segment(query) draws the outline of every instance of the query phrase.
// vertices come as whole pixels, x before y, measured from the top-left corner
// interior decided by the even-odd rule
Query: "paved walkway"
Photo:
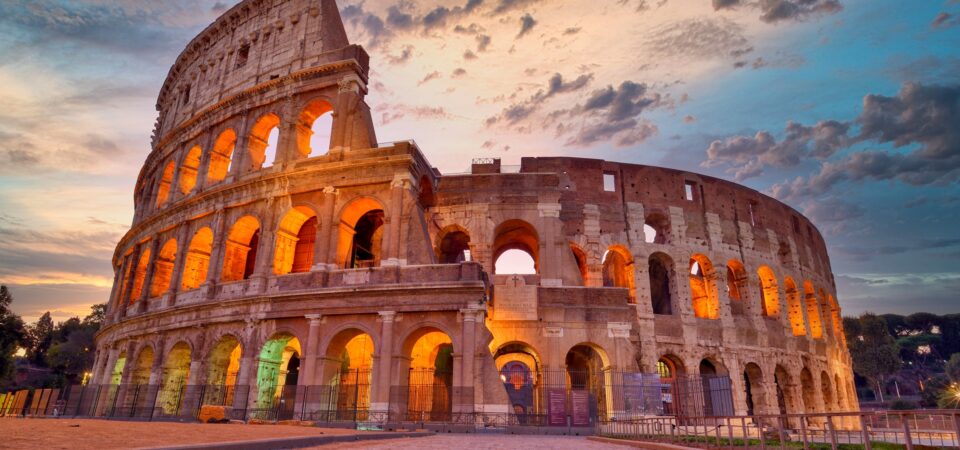
[[[624,450],[629,448],[623,446],[590,441],[583,437],[525,435],[479,434],[444,434],[435,436],[414,438],[361,442],[320,446],[313,449],[355,449],[400,450],[404,449],[421,450],[455,450],[459,449],[480,450],[514,450],[518,449],[529,450],[575,449],[592,450]]]

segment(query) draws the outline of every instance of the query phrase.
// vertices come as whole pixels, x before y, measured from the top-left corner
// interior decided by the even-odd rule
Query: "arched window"
[[[204,227],[197,231],[192,238],[190,242],[184,263],[183,273],[181,277],[181,290],[185,291],[195,289],[206,281],[212,249],[213,234],[210,228]]]
[[[442,232],[436,251],[439,263],[442,264],[455,264],[471,260],[470,247],[469,248],[470,239],[469,235],[463,230],[457,227],[449,227]]]
[[[664,214],[658,213],[652,213],[647,215],[643,229],[644,233],[645,242],[649,243],[664,244],[667,242],[667,233],[669,229],[669,220]]]
[[[156,205],[158,208],[164,205],[168,201],[171,187],[173,180],[175,168],[174,162],[170,161],[166,165],[163,171],[158,188]]]
[[[650,291],[653,313],[656,314],[668,315],[673,314],[672,299],[672,286],[671,282],[673,270],[673,262],[665,253],[657,252],[650,256],[648,262],[648,270],[650,285]]]
[[[225,242],[223,270],[221,277],[222,281],[235,281],[249,278],[255,269],[260,232],[259,222],[253,216],[244,216],[237,221],[231,229]]]
[[[743,265],[739,260],[732,259],[727,262],[726,284],[728,297],[730,301],[732,315],[741,315],[745,314],[744,295],[747,283],[747,276]]]
[[[807,316],[810,327],[811,338],[820,339],[823,337],[823,331],[819,303],[812,283],[807,279],[804,283],[804,292]]]
[[[297,147],[301,157],[309,157],[322,155],[328,152],[331,142],[333,119],[333,106],[325,100],[318,99],[309,103],[300,114],[297,127]]]
[[[846,340],[844,332],[841,311],[837,302],[833,296],[829,294],[828,299],[830,307],[835,340],[839,342],[844,346],[846,346]]]
[[[624,247],[620,246],[612,246],[603,256],[603,282],[605,287],[616,287],[627,288],[629,291],[629,303],[635,303],[636,299],[634,269],[634,262],[632,257]]]
[[[779,317],[779,296],[777,280],[773,271],[767,266],[761,266],[758,270],[758,274],[760,282],[761,294],[761,305],[763,316],[775,318]]]
[[[582,283],[583,287],[588,285],[589,273],[586,254],[579,246],[571,242],[570,247],[577,265],[578,270],[581,276]]]
[[[274,261],[274,273],[280,275],[290,273],[309,272],[313,264],[314,251],[317,234],[317,218],[313,210],[304,206],[297,206],[289,211],[282,219],[276,238]]]
[[[534,227],[525,221],[515,219],[502,222],[495,230],[495,236],[493,248],[493,255],[495,263],[495,274],[528,274],[539,273],[539,244],[538,235]]]
[[[691,292],[693,309],[696,317],[708,319],[719,319],[719,301],[715,281],[715,273],[711,262],[705,255],[699,254],[695,254],[690,258],[689,273],[689,280]]]
[[[792,332],[794,336],[802,336],[806,335],[806,327],[804,321],[802,307],[797,286],[791,277],[785,277],[784,283],[788,312],[788,318],[791,325]]]
[[[180,191],[184,194],[188,194],[193,190],[196,185],[202,151],[200,146],[194,146],[186,154],[180,168],[179,183]]]
[[[233,130],[228,128],[220,133],[211,151],[208,165],[207,176],[207,183],[210,185],[217,183],[225,179],[232,165],[232,159],[236,144],[237,138],[236,134]]]
[[[141,296],[146,274],[150,259],[151,253],[150,248],[145,248],[141,253],[134,276],[134,280],[132,290],[130,296],[129,303],[135,303]]]
[[[280,119],[278,115],[272,113],[268,113],[257,120],[252,128],[249,136],[247,145],[253,170],[272,166],[276,158]]]
[[[154,263],[154,268],[149,297],[156,297],[161,295],[169,290],[177,249],[177,241],[169,238],[161,248]]]
[[[337,250],[337,261],[340,266],[349,269],[379,266],[381,260],[383,235],[385,229],[384,212],[382,205],[375,200],[368,198],[360,198],[353,201],[341,211],[339,226],[339,234]]]

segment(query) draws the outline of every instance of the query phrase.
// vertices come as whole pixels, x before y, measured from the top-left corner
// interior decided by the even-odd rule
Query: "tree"
[[[41,316],[34,324],[28,327],[28,331],[30,336],[31,345],[28,351],[28,357],[34,363],[40,365],[45,365],[45,358],[46,354],[53,342],[54,334],[54,324],[49,311]]]
[[[886,322],[883,318],[872,313],[866,313],[855,319],[856,325],[847,328],[847,340],[855,371],[869,381],[877,399],[883,401],[882,390],[887,378],[898,371],[902,364],[896,342],[889,332]]]
[[[98,331],[105,319],[106,315],[106,303],[101,304],[96,304],[91,306],[91,310],[90,314],[83,319],[83,325],[94,327]]]
[[[945,374],[949,377],[952,382],[956,383],[960,383],[960,353],[954,353],[947,362],[945,366]]]
[[[13,297],[6,286],[0,286],[0,385],[4,385],[13,370],[14,364],[13,355],[25,340],[25,328],[22,319],[17,315],[12,312],[9,308],[13,301]]]

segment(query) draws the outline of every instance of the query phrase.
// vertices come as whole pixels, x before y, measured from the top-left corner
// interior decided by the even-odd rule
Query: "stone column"
[[[298,384],[305,385],[315,385],[315,370],[317,358],[321,356],[319,353],[319,341],[320,327],[322,318],[322,314],[308,314],[304,316],[309,322],[309,330],[307,340],[303,350],[303,360],[304,364]]]
[[[254,270],[250,277],[250,283],[247,288],[254,292],[261,293],[265,292],[267,287],[267,279],[271,275],[274,261],[274,255],[273,253],[276,234],[276,226],[278,213],[276,210],[279,203],[275,197],[271,197],[267,199],[260,231],[260,236]]]
[[[400,257],[403,203],[404,197],[404,192],[409,181],[405,176],[401,175],[394,178],[391,184],[391,195],[389,208],[388,212],[389,214],[386,232],[386,239],[384,245],[384,250],[381,255],[381,266],[393,266],[406,264]]]
[[[133,369],[136,363],[134,358],[136,347],[135,343],[133,341],[129,341],[126,346],[125,352],[126,354],[126,362],[121,372],[120,384],[114,404],[123,408],[129,407],[126,402],[126,397],[129,390],[130,378],[132,377]]]
[[[129,257],[130,276],[129,281],[121,293],[121,298],[120,307],[118,310],[120,318],[126,316],[126,310],[130,303],[130,299],[136,278],[136,274],[139,263],[139,259],[141,250],[141,246],[137,245]]]
[[[194,193],[202,192],[207,186],[207,177],[209,169],[209,165],[213,152],[213,144],[216,137],[214,134],[212,128],[205,131],[206,135],[201,146],[201,160],[197,169],[197,181],[193,189]]]
[[[311,271],[329,270],[335,268],[335,252],[337,240],[337,234],[339,230],[339,219],[333,216],[336,203],[337,191],[333,186],[328,186],[323,189],[323,202],[318,218],[318,230],[314,255],[314,263]]]
[[[203,284],[202,288],[206,289],[209,296],[220,279],[223,264],[225,248],[227,237],[226,238],[227,231],[226,216],[223,205],[216,205],[217,212],[212,222],[213,239],[207,277]]]
[[[181,225],[177,232],[178,251],[174,263],[174,268],[171,277],[170,286],[165,295],[164,307],[169,307],[174,306],[176,299],[176,294],[180,291],[182,275],[189,250],[189,227],[186,225]]]
[[[390,395],[390,388],[392,384],[392,379],[391,374],[393,366],[393,326],[397,315],[396,311],[378,311],[381,324],[380,341],[380,346],[376,349],[378,354],[378,360],[375,366],[375,375],[374,382],[371,393],[371,403],[370,407],[371,411],[386,411],[389,409]]]
[[[184,196],[181,192],[179,186],[179,181],[181,174],[180,160],[183,158],[186,152],[184,149],[184,143],[182,141],[176,145],[176,149],[170,159],[164,163],[165,168],[166,163],[173,162],[174,166],[174,173],[172,177],[167,199],[166,205],[173,204]]]
[[[243,175],[248,170],[244,170],[250,165],[249,144],[249,129],[252,125],[248,111],[244,111],[240,127],[236,131],[237,135],[237,139],[231,159],[231,165],[228,174],[223,182],[229,182]]]
[[[282,168],[298,159],[297,144],[297,129],[298,121],[296,117],[292,120],[289,119],[292,114],[288,111],[292,108],[287,108],[288,112],[284,116],[278,126],[279,130],[279,135],[277,145],[276,160],[273,164]]]
[[[131,259],[130,256],[124,256],[121,263],[119,277],[114,298],[112,300],[109,315],[113,318],[112,322],[117,322],[122,317],[122,313],[124,301],[124,295],[127,285],[133,280],[127,280],[127,272],[131,263]]]
[[[540,248],[538,261],[541,278],[541,284],[545,286],[558,286],[562,285],[562,280],[560,276],[561,270],[561,260],[556,239],[556,226],[559,219],[559,215],[561,207],[559,203],[539,203],[538,206],[539,215],[542,226]]]
[[[475,406],[474,395],[476,376],[475,377],[476,347],[476,330],[478,319],[483,314],[482,310],[469,307],[460,310],[462,349],[462,357],[461,370],[457,377],[460,386],[454,386],[454,407],[463,412],[473,412]]]

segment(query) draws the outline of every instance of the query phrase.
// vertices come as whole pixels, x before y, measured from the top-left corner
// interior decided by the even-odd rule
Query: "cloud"
[[[469,61],[478,59],[478,57],[473,51],[468,49],[464,52],[463,56],[464,60],[465,60]]]
[[[387,60],[388,64],[393,65],[401,65],[407,63],[411,58],[413,54],[414,47],[411,45],[405,45],[402,49],[400,55],[395,56],[391,55],[387,55]]]
[[[477,47],[477,52],[485,52],[488,48],[492,41],[492,39],[489,35],[476,35]]]
[[[559,128],[560,134],[567,132],[571,134],[565,144],[573,146],[585,146],[602,141],[610,141],[621,148],[642,142],[657,133],[657,127],[651,123],[639,118],[643,111],[661,105],[661,96],[648,90],[647,85],[625,80],[616,88],[609,86],[592,92],[583,104],[574,108],[567,113],[568,117],[581,119],[582,126],[578,128]]]
[[[395,5],[388,8],[388,11],[386,19],[386,23],[392,28],[403,30],[408,30],[413,28],[415,26],[413,15],[401,12],[398,6]]]
[[[492,15],[501,15],[511,11],[524,8],[540,2],[542,0],[500,0],[492,12]]]
[[[409,105],[401,103],[395,104],[383,104],[377,107],[376,111],[380,112],[381,124],[386,125],[392,122],[406,118],[413,118],[419,120],[435,120],[448,119],[452,117],[443,107],[434,107],[418,105]]]
[[[419,81],[418,82],[418,86],[421,86],[426,83],[433,80],[438,79],[442,76],[440,72],[438,71],[433,71],[425,76],[424,78]]]
[[[516,39],[520,39],[531,31],[538,22],[528,13],[521,17],[521,28],[519,32],[516,37]]]
[[[466,70],[462,68],[457,68],[452,72],[451,76],[452,78],[456,78],[461,77],[467,74]]]
[[[836,13],[844,9],[838,0],[760,0],[759,4],[761,12],[760,20],[767,23],[775,23],[780,21],[793,20],[802,20],[812,16],[816,16]]]
[[[688,59],[739,58],[753,50],[743,33],[742,27],[734,22],[720,18],[696,18],[671,22],[655,27],[647,34],[644,45],[651,53],[651,58],[681,58]]]
[[[500,115],[491,117],[486,120],[486,124],[489,126],[497,123],[503,121],[509,124],[515,124],[528,117],[534,112],[538,110],[548,99],[558,94],[571,92],[579,90],[587,86],[593,78],[593,74],[584,74],[571,81],[565,81],[560,73],[555,73],[548,81],[546,90],[542,89],[529,98],[521,102],[509,106],[502,111]]]
[[[565,36],[578,34],[582,29],[582,27],[569,27],[564,30],[563,35],[566,35]]]
[[[712,5],[714,10],[729,9],[739,5],[741,0],[712,0]]]

